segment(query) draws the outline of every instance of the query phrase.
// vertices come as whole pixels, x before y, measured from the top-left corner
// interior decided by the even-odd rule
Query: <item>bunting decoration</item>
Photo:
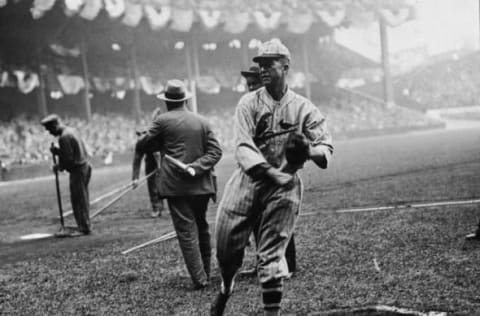
[[[134,27],[138,25],[143,15],[142,5],[138,4],[134,4],[130,2],[127,2],[125,8],[125,13],[122,22],[123,23],[129,26]]]
[[[221,11],[217,10],[211,10],[211,11],[204,9],[200,9],[198,12],[200,18],[204,25],[207,29],[211,29],[215,27],[219,24],[221,15]]]
[[[394,11],[394,10],[385,9],[381,9],[379,12],[389,26],[394,27],[398,26],[406,22],[411,16],[411,9],[407,7]]]
[[[147,18],[152,29],[154,30],[158,30],[166,26],[167,22],[170,20],[171,14],[171,8],[168,6],[163,6],[159,9],[158,9],[151,5],[146,5],[143,7],[145,15]]]
[[[42,17],[43,17],[43,15],[53,7],[55,3],[55,0],[34,0],[33,5],[30,11],[34,19],[38,19]],[[0,0],[0,7],[2,7],[2,0]],[[6,5],[6,0],[4,0],[4,1]]]
[[[199,21],[207,29],[213,29],[223,24],[223,31],[233,34],[238,34],[244,32],[250,23],[254,22],[262,32],[269,32],[277,28],[281,23],[285,23],[287,31],[294,34],[302,34],[308,31],[314,23],[320,20],[332,28],[339,26],[346,18],[346,6],[343,2],[297,1],[290,1],[283,5],[276,2],[263,1],[258,3],[249,9],[245,9],[242,1],[232,5],[233,0],[229,4],[221,5],[217,2],[204,0],[198,2],[186,0],[182,2],[166,0],[60,0],[65,2],[65,14],[70,16],[76,14],[87,20],[94,20],[104,8],[111,19],[122,19],[121,22],[132,27],[137,27],[143,16],[147,18],[152,30],[160,30],[164,28],[170,23],[169,28],[179,32],[190,32],[194,22]],[[387,8],[380,9],[379,13],[391,27],[400,25],[412,17],[412,8],[407,6],[399,9]],[[31,9],[31,14],[35,19],[39,19],[54,6],[56,0],[34,0]],[[0,7],[5,6],[8,0],[0,0]]]
[[[164,87],[160,80],[158,79],[155,80],[154,78],[145,76],[140,76],[139,80],[142,90],[148,95],[155,95],[163,91]]]
[[[192,10],[172,8],[172,23],[170,26],[171,30],[182,32],[186,32],[190,31],[192,25],[194,20],[194,11]]]
[[[345,7],[339,7],[341,8],[337,8],[335,11],[327,10],[321,10],[317,11],[318,16],[329,26],[332,27],[338,26],[344,19],[346,15],[346,11]]]
[[[282,17],[282,13],[278,11],[275,11],[268,14],[266,12],[258,11],[254,11],[253,14],[254,20],[259,27],[262,31],[267,32],[273,30],[277,28],[280,22],[280,18]]]
[[[287,31],[288,31],[294,34],[303,34],[309,30],[311,26],[314,22],[314,17],[311,11],[307,11],[303,12],[295,13],[297,12],[291,12],[287,17]]]
[[[125,1],[123,0],[104,0],[105,6],[105,8],[110,18],[114,19],[119,17],[124,13],[125,9]]]
[[[56,43],[52,43],[51,45],[50,43],[50,49],[58,55],[63,56],[75,57],[79,57],[81,53],[80,49],[78,47],[70,48],[66,48],[61,45]]]
[[[85,4],[80,14],[81,17],[88,20],[92,20],[96,18],[103,6],[102,0],[85,0]]]
[[[71,16],[79,12],[84,2],[83,0],[65,0],[65,13],[67,16]]]
[[[17,87],[22,93],[27,94],[34,90],[36,88],[35,87],[39,86],[39,79],[37,74],[35,73],[28,73],[24,71],[20,70],[16,70],[12,73],[16,76],[17,82]]]
[[[67,75],[59,74],[61,75],[57,75],[57,78],[64,93],[64,94],[71,95],[78,94],[80,90],[84,88],[85,87],[85,83],[82,77],[73,75]]]
[[[251,20],[250,17],[250,13],[246,11],[242,12],[224,12],[224,31],[230,33],[235,34],[239,34],[245,31],[248,26],[249,25]]]

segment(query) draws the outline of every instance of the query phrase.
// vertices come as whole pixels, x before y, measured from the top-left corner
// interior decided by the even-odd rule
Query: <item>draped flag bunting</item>
[[[217,10],[209,10],[201,9],[198,11],[199,17],[200,15],[201,20],[207,29],[210,29],[215,27],[219,24],[221,15],[221,11]]]
[[[64,93],[70,95],[78,94],[79,91],[85,87],[85,83],[82,77],[78,76],[70,75],[65,75],[61,74],[57,76],[57,77],[61,87]]]
[[[107,91],[111,90],[110,80],[100,77],[93,77],[92,82],[93,80],[93,85],[96,91],[103,93],[107,92]]]
[[[346,17],[346,5],[337,2],[334,7],[327,7],[321,2],[302,2],[291,6],[273,5],[269,2],[264,5],[259,5],[255,11],[242,11],[242,5],[234,6],[227,6],[220,10],[216,2],[203,2],[204,6],[194,7],[191,1],[178,2],[167,0],[63,0],[65,4],[65,13],[70,16],[78,13],[83,19],[94,20],[104,6],[110,18],[115,19],[122,17],[122,23],[133,27],[137,26],[145,14],[152,29],[159,30],[167,26],[169,22],[172,30],[182,32],[189,32],[196,18],[208,29],[213,29],[223,23],[223,31],[233,34],[238,34],[244,32],[252,21],[264,32],[269,32],[277,28],[280,23],[285,23],[287,31],[294,34],[302,34],[308,31],[319,18],[329,27],[338,27]],[[412,17],[412,7],[404,7],[399,9],[381,9],[380,13],[389,26],[398,26]],[[36,19],[41,18],[45,12],[52,9],[56,0],[34,0],[31,10],[32,16]],[[0,7],[5,6],[8,0],[0,0]]]
[[[65,0],[65,13],[67,16],[71,16],[79,12],[80,9],[84,3],[84,1],[82,0]]]
[[[147,95],[154,95],[159,93],[163,91],[164,87],[160,79],[155,79],[150,77],[142,76],[139,79],[142,89]]]
[[[172,8],[172,23],[169,27],[173,30],[182,32],[186,32],[190,31],[194,18],[194,11],[192,10],[188,10],[182,9]]]
[[[27,94],[34,90],[39,84],[39,79],[37,74],[33,73],[27,73],[24,71],[20,70],[16,70],[13,72],[16,77],[17,81],[17,86],[20,91],[25,94]]]
[[[127,1],[125,8],[125,14],[123,18],[122,23],[123,23],[129,26],[134,27],[138,25],[142,17],[143,13],[142,6],[139,4],[135,4],[128,2]]]
[[[332,12],[328,10],[321,10],[317,11],[318,16],[329,26],[332,27],[338,26],[344,19],[346,15],[346,10],[343,6],[343,8],[339,8],[333,12]]]
[[[105,6],[105,8],[109,16],[114,19],[119,17],[124,13],[125,9],[125,1],[123,0],[104,0]]]
[[[395,11],[395,12],[391,10],[385,9],[380,10],[380,13],[386,22],[389,26],[394,27],[398,26],[405,22],[410,18],[411,14],[411,9],[406,7]]]
[[[81,52],[79,48],[78,47],[70,48],[66,48],[59,44],[53,43],[49,45],[51,46],[49,47],[53,50],[52,51],[61,56],[65,56],[76,57],[80,56]]]
[[[269,31],[273,30],[277,28],[280,22],[280,18],[282,17],[282,13],[278,11],[268,14],[264,12],[260,11],[254,11],[253,14],[254,19],[257,25],[259,26],[261,30],[266,32]]]
[[[85,5],[80,13],[80,17],[90,20],[92,20],[96,18],[103,6],[102,0],[85,0]]]
[[[171,16],[171,8],[168,6],[163,6],[159,9],[156,8],[150,5],[146,5],[143,7],[145,15],[147,18],[151,27],[153,30],[157,30],[162,28],[165,27]]]
[[[5,71],[4,70],[1,74],[0,79],[0,87],[16,87],[15,80],[9,72]]]
[[[225,23],[224,26],[224,31],[227,32],[234,34],[239,34],[245,31],[246,29],[250,23],[250,16],[249,12],[245,11],[246,12],[224,12],[224,14],[223,19]]]
[[[292,12],[290,13],[287,18],[287,31],[288,31],[295,34],[302,34],[308,31],[313,23],[314,23],[314,17],[311,11],[306,11],[304,12],[298,12],[300,13]]]
[[[33,18],[36,19],[40,18],[55,5],[55,0],[34,0],[33,5],[30,11],[31,13]],[[0,0],[0,7],[2,7],[1,2]],[[5,0],[5,4],[6,4],[6,0]]]

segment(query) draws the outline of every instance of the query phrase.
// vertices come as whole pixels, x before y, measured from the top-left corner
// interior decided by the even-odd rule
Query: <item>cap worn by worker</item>
[[[165,101],[177,102],[184,101],[191,98],[191,94],[186,90],[185,84],[181,81],[177,79],[173,79],[168,81],[167,84],[165,91],[157,96],[157,98],[158,98]]]
[[[58,115],[56,114],[50,114],[41,120],[41,124],[44,126],[50,125],[52,124],[56,124],[58,123],[60,119]]]
[[[273,58],[275,59],[284,57],[289,60],[291,59],[291,55],[287,47],[283,44],[282,44],[280,40],[275,38],[263,43],[260,47],[259,46],[258,55],[253,58],[253,61],[258,63],[262,59]]]
[[[260,71],[259,67],[255,66],[251,66],[247,71],[241,71],[241,75],[245,77],[259,77],[260,75]]]

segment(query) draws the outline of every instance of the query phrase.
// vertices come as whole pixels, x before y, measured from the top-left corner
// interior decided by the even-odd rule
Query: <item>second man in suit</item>
[[[177,167],[167,159],[162,159],[159,171],[159,191],[162,197],[167,199],[168,205],[187,269],[192,279],[195,289],[200,289],[206,287],[209,281],[210,273],[211,249],[211,239],[206,214],[210,197],[215,199],[217,189],[214,168],[223,154],[219,143],[214,134],[210,125],[205,118],[186,109],[186,101],[191,97],[183,82],[179,80],[169,80],[165,92],[158,97],[165,101],[168,111],[160,115],[155,119],[145,135],[140,141],[140,145],[145,152],[160,151],[162,155],[168,155],[186,164],[194,170],[194,176]]]

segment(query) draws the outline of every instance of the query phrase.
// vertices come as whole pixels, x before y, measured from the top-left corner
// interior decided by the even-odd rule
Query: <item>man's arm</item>
[[[243,97],[237,107],[235,115],[236,151],[236,159],[246,174],[255,180],[261,180],[270,179],[275,183],[282,186],[288,184],[293,178],[292,176],[273,167],[269,164],[253,140],[254,132],[255,128],[252,111],[248,107],[248,105],[242,104]]]
[[[312,104],[309,111],[304,118],[303,132],[304,134],[310,142],[310,159],[319,167],[323,169],[327,168],[332,156],[333,152],[332,138],[327,128],[327,124],[325,118],[321,113],[319,109]]]
[[[208,123],[205,123],[205,129],[206,127],[205,136],[205,150],[204,154],[193,162],[188,165],[194,169],[196,175],[201,175],[210,170],[218,163],[222,156],[222,150],[218,141],[215,136],[213,131]]]

